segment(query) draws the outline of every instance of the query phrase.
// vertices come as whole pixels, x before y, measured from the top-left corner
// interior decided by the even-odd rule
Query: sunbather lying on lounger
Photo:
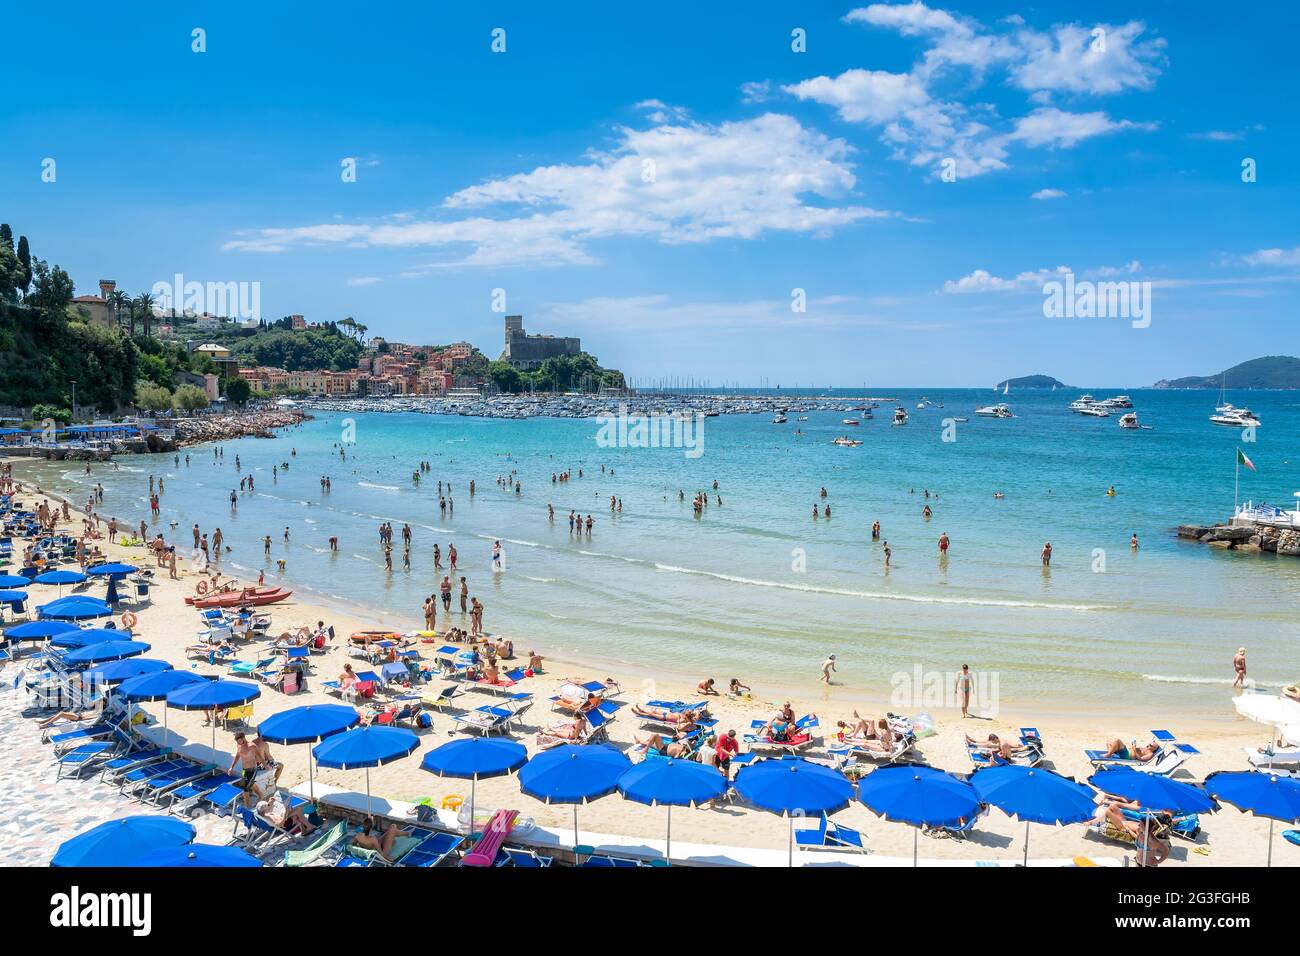
[[[638,705],[633,706],[633,711],[637,716],[646,718],[682,729],[688,730],[694,727],[699,718],[703,715],[703,708],[680,711],[675,711],[668,708],[649,705]]]
[[[564,743],[572,743],[580,741],[587,728],[587,719],[579,713],[569,720],[543,728],[537,733],[537,743],[539,747],[549,747]]]
[[[842,739],[861,740],[876,740],[877,734],[874,721],[869,718],[862,718],[855,709],[852,722],[837,721],[837,733]]]
[[[362,832],[358,833],[351,838],[351,844],[361,848],[376,851],[386,860],[390,860],[389,854],[395,841],[401,832],[396,823],[391,823],[382,833],[378,833],[376,821],[372,818],[368,818],[364,821]]]
[[[293,807],[282,799],[278,790],[256,805],[256,812],[268,822],[283,830],[304,835],[310,834],[316,828],[305,816],[300,807]]]
[[[61,711],[40,722],[39,726],[43,729],[51,726],[56,723],[65,722],[79,722],[97,719],[103,712],[103,700],[102,698],[88,709],[80,711],[71,710],[67,711]]]
[[[1011,761],[1016,754],[1024,749],[1000,739],[996,734],[990,733],[986,739],[981,741],[976,740],[967,735],[965,740],[968,747],[983,754],[996,755],[1006,761]]]
[[[1153,814],[1151,821],[1140,821],[1131,819],[1122,814],[1124,809],[1141,809],[1141,805],[1134,801],[1119,800],[1112,798],[1099,806],[1095,816],[1096,822],[1107,824],[1119,832],[1128,833],[1133,839],[1138,864],[1142,866],[1157,866],[1169,857],[1171,844],[1156,834],[1156,828],[1166,828],[1172,821],[1172,817],[1166,813]]]
[[[1121,760],[1135,760],[1141,762],[1148,762],[1161,750],[1159,742],[1153,740],[1149,745],[1141,746],[1134,741],[1129,745],[1117,738],[1108,742],[1106,750],[1102,755],[1103,758],[1115,757]]]
[[[676,758],[687,754],[689,750],[687,745],[679,741],[666,741],[662,735],[655,733],[644,739],[634,735],[635,743],[646,748],[647,755],[663,756]]]

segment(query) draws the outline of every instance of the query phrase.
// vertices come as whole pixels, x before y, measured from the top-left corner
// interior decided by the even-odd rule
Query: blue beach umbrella
[[[1271,851],[1275,821],[1293,823],[1300,820],[1300,781],[1293,778],[1282,777],[1270,772],[1251,770],[1247,771],[1222,771],[1213,773],[1206,778],[1204,785],[1207,792],[1218,799],[1229,803],[1241,810],[1270,818],[1267,866],[1271,866]]]
[[[1010,816],[1026,822],[1023,864],[1027,866],[1030,823],[1061,825],[1088,821],[1095,815],[1094,791],[1074,780],[1045,769],[1011,765],[981,768],[973,775],[970,782],[980,802],[998,807]]]
[[[135,566],[123,563],[105,563],[93,566],[87,568],[86,573],[90,575],[94,575],[121,576],[137,572],[139,569]]]
[[[353,707],[336,704],[319,704],[296,707],[276,714],[259,723],[257,733],[267,741],[284,745],[318,743],[326,738],[350,729],[359,723],[360,717]],[[310,796],[314,801],[314,759],[309,751],[309,786]]]
[[[151,645],[144,642],[125,640],[100,642],[69,651],[63,658],[66,664],[79,666],[120,660],[141,655],[150,649]]]
[[[575,847],[578,843],[577,806],[616,791],[618,781],[631,765],[627,756],[608,744],[573,745],[568,744],[535,754],[519,774],[521,792],[547,803],[573,804]]]
[[[0,604],[11,604],[16,605],[25,602],[30,596],[26,591],[14,589],[0,589]]]
[[[877,769],[859,783],[859,799],[871,810],[886,820],[910,823],[914,829],[914,866],[918,864],[920,826],[954,826],[977,815],[979,800],[972,786],[952,775],[931,767],[910,765],[897,765]]]
[[[476,736],[449,742],[426,753],[421,763],[421,768],[436,775],[471,780],[470,826],[473,831],[477,779],[506,775],[521,768],[528,760],[526,747],[511,740]]]
[[[200,844],[192,844],[156,849],[136,858],[126,865],[135,868],[261,868],[264,864],[241,848],[232,846]]]
[[[74,626],[72,630],[61,633],[52,638],[50,644],[56,647],[73,648],[80,648],[109,641],[132,640],[132,632],[113,628],[90,628],[78,629]]]
[[[1216,807],[1214,800],[1200,787],[1126,767],[1114,767],[1097,771],[1087,781],[1105,794],[1110,794],[1138,802],[1143,809],[1176,813],[1196,813],[1213,811]],[[1149,836],[1150,819],[1148,815],[1144,824]]]
[[[794,818],[834,813],[848,806],[854,787],[843,774],[830,768],[796,756],[784,756],[780,758],[757,761],[743,768],[736,776],[735,788],[742,797],[761,808],[790,818],[789,865],[793,867]]]
[[[89,579],[86,575],[80,572],[64,569],[56,569],[37,575],[33,580],[38,584],[55,586],[59,587],[59,596],[62,597],[62,587],[65,585],[82,583]]]
[[[20,575],[5,573],[0,573],[0,588],[11,589],[22,589],[27,587],[32,582],[27,578]]]
[[[75,623],[53,620],[40,620],[26,622],[6,629],[4,633],[4,639],[10,641],[35,640],[44,640],[64,633],[76,631],[80,629]]]
[[[364,767],[366,772],[367,812],[371,814],[370,768],[380,766],[409,756],[419,745],[419,738],[411,731],[397,728],[371,726],[355,728],[328,738],[314,747],[312,753],[320,766],[346,770]]]
[[[179,686],[166,694],[166,706],[186,711],[221,709],[245,704],[260,696],[260,688],[249,682],[230,680],[212,680],[201,683],[193,683]],[[216,719],[212,723],[212,748],[215,753]]]
[[[135,677],[123,682],[116,691],[119,698],[131,702],[139,702],[164,700],[171,691],[183,686],[207,681],[208,679],[189,671],[168,670],[152,674]],[[163,710],[164,732],[164,740],[167,730],[168,710],[165,706]]]
[[[36,608],[39,617],[58,620],[84,620],[113,615],[112,608],[104,600],[82,595],[73,595],[56,600]]]
[[[136,658],[132,659],[124,659],[97,665],[84,672],[83,679],[91,683],[119,684],[132,678],[165,671],[172,669],[170,662],[158,659]]]
[[[191,824],[171,816],[153,816],[139,815],[110,820],[77,835],[61,844],[50,863],[51,867],[104,867],[130,865],[132,861],[154,850],[191,844],[196,830]]]
[[[652,806],[661,805],[667,806],[667,835],[664,859],[670,859],[671,841],[671,812],[673,806],[694,806],[720,797],[728,788],[727,781],[717,769],[699,763],[673,758],[649,758],[625,771],[618,783],[618,791],[626,799]]]

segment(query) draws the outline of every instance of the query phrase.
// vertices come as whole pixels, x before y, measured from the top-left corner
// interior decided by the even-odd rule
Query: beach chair
[[[476,731],[486,734],[496,731],[504,731],[517,722],[519,717],[532,704],[532,695],[522,693],[513,695],[501,704],[493,705],[485,705],[452,717],[457,729],[469,732]]]
[[[230,663],[228,672],[232,676],[245,676],[254,674],[266,668],[275,662],[275,657],[271,656],[252,661],[243,661],[237,660]]]
[[[170,758],[172,751],[165,747],[146,747],[106,758],[98,764],[101,782],[116,781],[120,775],[152,763],[158,763]]]
[[[276,826],[259,814],[255,809],[247,807],[239,800],[232,804],[232,815],[234,819],[234,829],[232,833],[232,843],[241,845],[250,850],[260,850],[268,848],[288,837],[291,833]]]
[[[1141,761],[1134,758],[1121,758],[1113,755],[1107,756],[1101,750],[1085,750],[1085,756],[1094,769],[1100,769],[1104,767],[1127,766],[1137,770],[1162,776],[1170,776],[1192,756],[1199,755],[1200,751],[1191,744],[1177,742],[1175,736],[1167,730],[1153,730],[1150,735],[1158,745],[1158,751],[1148,761]]]
[[[324,830],[308,846],[301,849],[290,849],[285,852],[280,865],[287,867],[301,867],[310,865],[315,863],[331,852],[348,838],[350,830],[347,820],[340,820]]]
[[[1280,766],[1289,767],[1300,763],[1300,746],[1271,747],[1263,751],[1256,748],[1242,747],[1243,751],[1252,767],[1258,769],[1268,769]]]
[[[400,865],[411,867],[434,867],[454,858],[457,853],[465,843],[465,837],[450,833],[438,832],[432,834],[411,850],[402,859]]]
[[[215,766],[192,763],[187,767],[165,771],[147,779],[135,789],[134,796],[141,801],[157,804],[178,787],[198,780],[214,771]]]
[[[455,684],[450,684],[436,691],[431,688],[426,688],[421,695],[421,699],[425,706],[440,710],[449,705],[461,692],[461,685]]]
[[[819,819],[817,827],[795,830],[795,842],[802,849],[852,850],[867,853],[861,832],[832,822],[823,813]]]
[[[775,740],[768,734],[763,733],[764,729],[769,726],[769,721],[753,720],[751,726],[752,733],[745,734],[743,738],[750,750],[772,750],[782,752],[799,752],[812,744],[814,738],[812,732],[820,723],[815,713],[797,719],[794,724],[794,732],[784,741]]]
[[[1000,753],[994,753],[981,747],[979,742],[973,743],[967,742],[966,749],[968,757],[976,768],[1006,765],[1036,767],[1044,758],[1042,738],[1035,728],[1022,728],[1020,734],[1020,744],[1012,753],[1010,759],[1003,758]]]
[[[213,769],[201,778],[177,787],[168,794],[169,801],[167,805],[168,812],[186,814],[199,805],[200,801],[221,786],[235,783],[239,778]]]
[[[169,754],[167,759],[156,762],[149,762],[121,772],[116,775],[120,793],[125,793],[133,791],[143,785],[146,781],[174,771],[183,771],[191,768],[195,765],[189,760]]]
[[[219,816],[233,813],[233,808],[236,802],[242,799],[244,791],[236,782],[230,782],[219,785],[211,791],[202,795],[194,807],[205,807],[211,812]]]
[[[484,680],[467,680],[461,685],[467,688],[497,695],[510,694],[513,688],[529,676],[526,668],[519,667],[499,675],[498,681],[494,683]]]
[[[68,773],[79,777],[83,772],[122,750],[122,742],[116,738],[106,740],[92,740],[57,755],[56,760],[57,769],[56,780],[62,779]]]
[[[386,858],[380,851],[361,847],[348,843],[343,845],[341,858],[335,863],[336,867],[366,866],[371,867],[386,867],[402,865],[405,858],[433,835],[432,831],[412,828],[405,828],[394,840]]]
[[[225,730],[247,729],[255,711],[253,703],[228,707],[221,716],[222,726]]]
[[[540,855],[535,851],[529,849],[502,847],[498,851],[493,863],[494,868],[510,867],[529,868],[537,868],[548,867],[552,865],[552,858]]]

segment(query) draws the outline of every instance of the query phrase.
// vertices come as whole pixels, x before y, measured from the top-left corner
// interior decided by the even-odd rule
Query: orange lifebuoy
[[[204,580],[200,580],[196,586],[196,590],[199,595],[205,595],[208,590],[208,583]]]
[[[121,622],[124,628],[131,631],[135,626],[138,620],[136,615],[132,612],[127,612],[122,615]]]

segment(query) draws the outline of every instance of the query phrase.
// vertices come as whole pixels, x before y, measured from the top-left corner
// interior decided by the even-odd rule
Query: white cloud
[[[771,98],[771,81],[766,80],[758,82],[746,82],[741,85],[742,101],[746,103],[763,103]]]
[[[1067,197],[1067,193],[1059,189],[1053,188],[1043,188],[1031,194],[1031,199],[1041,201],[1063,198]]]
[[[1164,40],[1145,37],[1146,26],[1138,20],[1115,26],[1063,25],[1045,33],[1031,29],[1018,17],[1004,19],[1001,33],[976,21],[916,2],[901,4],[875,4],[849,11],[844,21],[886,29],[923,41],[923,56],[905,73],[853,68],[833,77],[822,75],[783,86],[781,90],[798,98],[831,106],[842,120],[881,128],[881,141],[891,148],[893,157],[937,174],[943,160],[953,159],[959,179],[1007,168],[1010,144],[1067,149],[1090,137],[1126,130],[1154,130],[1155,125],[1112,119],[1105,111],[1068,112],[1051,105],[1053,92],[1093,95],[1153,87],[1163,61]],[[1013,85],[1023,90],[1036,109],[1006,124],[988,104],[961,102],[937,95],[939,77],[958,69],[969,71],[975,82],[966,84],[968,91],[978,88],[988,70],[1002,69]],[[1104,31],[1104,51],[1093,31]]]
[[[266,228],[247,231],[226,243],[225,249],[275,252],[306,245],[448,248],[460,255],[409,268],[405,274],[420,274],[452,266],[591,263],[588,241],[613,237],[636,237],[668,244],[697,243],[723,238],[753,239],[773,231],[823,235],[854,222],[897,215],[861,205],[835,205],[856,187],[848,144],[804,127],[791,117],[769,113],[750,120],[712,125],[693,122],[656,125],[646,129],[622,128],[612,149],[589,152],[583,163],[547,166],[462,189],[443,200],[441,218],[390,218],[377,222]],[[667,109],[656,102],[642,108]]]
[[[950,294],[960,294],[1039,290],[1044,282],[1057,275],[1063,275],[1071,271],[1068,267],[1059,266],[1054,269],[1042,269],[1032,272],[1023,272],[1010,279],[998,277],[982,269],[977,269],[971,273],[957,280],[947,280],[943,286],[943,292]]]
[[[1246,263],[1253,265],[1294,267],[1300,265],[1300,246],[1289,249],[1275,248],[1261,249],[1244,257]]]
[[[380,283],[384,280],[380,277],[370,276],[361,276],[348,278],[345,284],[350,287],[361,287]]]

